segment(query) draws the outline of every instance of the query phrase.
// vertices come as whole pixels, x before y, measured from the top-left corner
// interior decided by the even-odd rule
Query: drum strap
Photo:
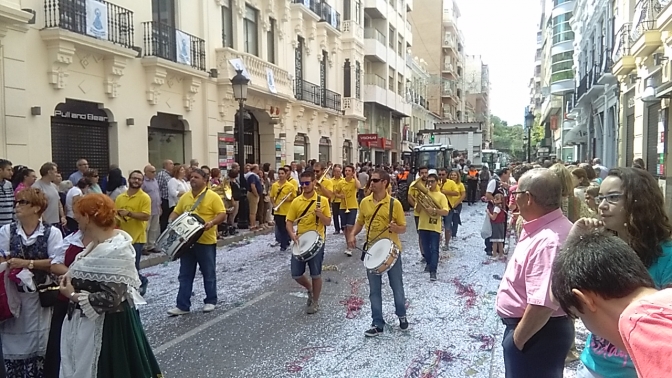
[[[368,250],[369,237],[371,229],[372,223],[383,204],[382,203],[377,206],[374,212],[372,217],[367,228],[367,240],[363,247],[361,256],[361,260],[364,261],[365,255]],[[389,217],[388,219],[390,223],[393,221],[393,217],[394,203],[395,198],[391,196],[390,200],[389,211]]]
[[[301,214],[297,219],[299,219],[305,216],[315,201],[316,200],[311,200],[311,202],[306,207]],[[318,197],[319,199],[319,196]]]
[[[200,204],[204,198],[208,188],[206,187],[204,191],[200,194],[196,201],[189,211],[190,212],[194,212]]]

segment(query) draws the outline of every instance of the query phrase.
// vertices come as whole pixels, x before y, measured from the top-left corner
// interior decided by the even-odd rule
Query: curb
[[[266,228],[268,229],[259,230],[251,232],[249,231],[244,231],[239,233],[234,236],[223,239],[218,240],[217,244],[217,248],[240,242],[245,239],[257,236],[262,235],[268,234],[274,231],[274,228]],[[169,261],[169,257],[163,253],[154,253],[142,259],[140,263],[140,269],[143,269],[151,267],[162,264]]]

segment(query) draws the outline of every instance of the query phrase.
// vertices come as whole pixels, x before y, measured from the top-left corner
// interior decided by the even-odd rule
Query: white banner
[[[86,34],[99,39],[108,39],[108,17],[106,4],[93,0],[86,0]]]
[[[238,70],[242,70],[242,75],[250,81],[248,84],[252,84],[252,79],[249,73],[246,69],[243,61],[239,58],[229,59],[230,64],[233,66],[236,71]]]
[[[192,65],[191,56],[191,52],[190,39],[189,35],[179,30],[176,30],[176,50],[177,62],[183,64],[188,65]]]
[[[267,82],[268,88],[271,93],[276,94],[277,90],[275,85],[274,74],[272,69],[267,67],[266,69],[267,75]]]

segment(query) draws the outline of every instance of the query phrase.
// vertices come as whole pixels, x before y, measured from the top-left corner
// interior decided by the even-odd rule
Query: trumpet
[[[409,188],[416,188],[418,191],[418,195],[416,199],[416,205],[420,205],[426,211],[433,208],[435,209],[439,209],[441,208],[434,200],[429,194],[428,188],[423,184],[421,180],[417,180],[410,185]]]
[[[281,200],[273,209],[274,212],[277,212],[278,210],[288,198],[292,195],[292,191],[291,191],[285,195]],[[277,197],[276,198],[277,200]]]
[[[328,173],[332,170],[333,166],[333,164],[331,165],[329,165],[327,169],[325,171],[317,181],[318,184],[321,184],[324,178],[327,177]]]

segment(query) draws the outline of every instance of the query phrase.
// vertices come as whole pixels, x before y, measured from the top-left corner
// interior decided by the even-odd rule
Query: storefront
[[[309,139],[307,135],[302,133],[298,133],[295,137],[294,144],[294,156],[293,161],[299,162],[303,161],[307,162],[309,158],[309,153],[308,155],[309,147]]]
[[[363,163],[366,162],[372,161],[372,150],[371,146],[375,146],[378,142],[378,134],[358,134],[358,143],[360,147],[359,150],[359,162]]]
[[[77,170],[76,161],[83,158],[87,160],[90,168],[98,169],[101,175],[106,175],[110,164],[109,154],[110,146],[110,125],[108,115],[97,103],[67,99],[64,103],[58,104],[51,119],[51,139],[52,161],[57,164],[64,177]]]
[[[321,137],[319,143],[319,147],[318,154],[319,152],[318,161],[326,163],[331,161],[331,140],[327,137]]]
[[[158,113],[151,118],[148,130],[148,148],[149,162],[157,168],[162,167],[163,161],[169,159],[178,164],[186,164],[188,159],[185,156],[185,138],[186,128],[184,123],[177,114]]]
[[[243,131],[244,135],[244,144],[245,164],[260,164],[260,146],[259,123],[252,112],[245,110],[244,117],[244,127]],[[234,134],[233,134],[236,141],[234,144],[234,156],[238,156],[237,148],[238,144],[238,135],[239,117],[237,113],[236,114],[235,121]]]

